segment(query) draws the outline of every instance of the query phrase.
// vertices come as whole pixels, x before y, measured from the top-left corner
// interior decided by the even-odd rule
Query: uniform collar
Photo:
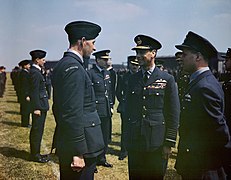
[[[154,66],[149,69],[150,70],[144,70],[146,69],[142,68],[141,69],[143,76],[144,76],[146,72],[147,72],[150,77],[153,72],[155,68],[155,63]]]
[[[80,59],[82,63],[84,63],[83,58],[78,52],[72,49],[68,49],[67,52],[71,52],[77,55]]]
[[[38,71],[41,71],[41,67],[39,65],[35,64],[31,65],[33,66],[38,69],[40,70]]]
[[[192,74],[191,74],[190,78],[190,82],[197,78],[199,75],[208,70],[209,70],[209,67],[204,67],[198,70]]]

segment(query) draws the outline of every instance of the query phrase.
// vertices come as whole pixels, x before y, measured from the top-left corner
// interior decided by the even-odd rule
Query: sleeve
[[[118,75],[117,81],[116,92],[116,96],[118,101],[121,102],[122,100],[122,85],[123,77],[120,75]]]
[[[214,140],[209,141],[210,145],[207,145],[211,148],[223,147],[229,140],[229,132],[224,115],[224,97],[222,93],[217,92],[214,88],[210,87],[203,87],[201,90],[202,98],[201,96],[203,109],[206,112],[202,113],[208,116],[203,118],[204,119],[208,119],[208,120],[206,124],[207,129],[206,133],[208,137],[206,138],[208,139],[212,138]]]
[[[63,98],[62,106],[63,112],[61,125],[65,131],[64,135],[66,140],[67,140],[70,145],[71,150],[73,150],[73,154],[78,155],[82,155],[86,153],[87,151],[87,146],[85,137],[84,132],[84,125],[83,112],[84,105],[85,83],[85,79],[87,75],[85,71],[81,68],[77,66],[67,68],[64,72],[63,79],[63,88],[62,100]]]
[[[164,109],[164,113],[166,124],[166,129],[165,140],[164,144],[167,146],[174,147],[176,143],[177,133],[179,125],[180,107],[179,98],[177,89],[175,81],[173,77],[174,76],[171,76],[167,84],[166,90],[165,101]]]
[[[31,94],[30,92],[32,106],[32,110],[41,110],[42,108],[40,104],[40,99],[39,95],[40,97],[39,91],[41,76],[36,72],[32,72],[31,75]]]

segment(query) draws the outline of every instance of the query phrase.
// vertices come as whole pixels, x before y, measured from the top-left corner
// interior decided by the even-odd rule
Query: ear
[[[35,60],[36,65],[37,63],[38,65],[38,61],[41,59],[37,58]]]
[[[83,46],[85,44],[86,40],[86,38],[84,37],[82,37],[81,42],[81,46]]]
[[[155,59],[157,52],[156,54],[156,50],[152,50],[151,52],[153,55]]]
[[[199,51],[197,54],[196,52],[196,61],[200,61],[202,57],[202,55]]]

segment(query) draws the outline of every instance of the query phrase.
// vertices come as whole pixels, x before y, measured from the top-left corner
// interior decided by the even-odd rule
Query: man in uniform
[[[47,156],[45,155],[41,155],[40,152],[41,143],[44,130],[45,121],[47,113],[49,109],[48,99],[45,86],[45,80],[41,72],[41,68],[44,66],[45,60],[46,52],[42,50],[34,50],[30,52],[32,59],[33,64],[30,69],[30,96],[31,100],[32,120],[32,125],[30,133],[30,148],[31,152],[30,157],[31,160],[36,162],[45,163],[49,161]]]
[[[210,59],[217,56],[217,51],[213,45],[208,40],[193,32],[189,31],[184,41],[181,45],[176,45],[176,48],[183,51],[182,59],[183,61],[183,69],[190,74],[190,81],[183,98],[182,102],[179,135],[180,137],[178,149],[178,153],[176,163],[176,169],[183,179],[211,179],[216,180],[224,178],[224,172],[222,168],[222,153],[226,144],[229,139],[229,135],[228,130],[224,116],[224,95],[220,84],[209,69],[208,64]]]
[[[129,71],[122,75],[119,75],[118,77],[116,89],[116,95],[117,99],[119,102],[119,104],[117,108],[117,112],[120,113],[121,121],[121,140],[120,144],[121,148],[119,158],[119,160],[123,160],[127,155],[127,151],[125,145],[125,141],[127,134],[127,130],[128,120],[127,115],[125,111],[125,106],[127,97],[128,85],[128,81],[131,75],[137,72],[138,72],[139,66],[138,59],[137,61],[136,56],[129,56],[127,57],[128,69]]]
[[[228,48],[227,52],[225,56],[221,56],[225,58],[225,67],[227,71],[228,77],[228,78],[223,84],[223,88],[225,100],[225,115],[228,127],[229,127],[229,132],[231,135],[231,73],[231,48]],[[224,156],[224,166],[225,172],[227,176],[227,179],[231,179],[231,142],[229,142],[226,146]]]
[[[5,69],[7,69],[3,66],[1,66],[0,69],[0,97],[4,97],[3,96],[5,90],[6,80],[6,74]]]
[[[178,63],[178,71],[176,80],[178,88],[178,93],[180,101],[181,101],[182,98],[184,94],[184,92],[188,84],[189,80],[189,75],[184,71],[183,70],[182,54],[184,54],[180,51],[179,51],[175,53],[176,60]]]
[[[131,76],[129,80],[127,100],[126,107],[129,119],[128,124],[128,139],[127,143],[128,153],[128,159],[129,179],[163,179],[167,165],[168,158],[171,152],[171,147],[175,146],[177,134],[178,123],[180,110],[176,84],[173,76],[161,70],[155,66],[155,59],[158,51],[162,46],[156,39],[145,35],[137,35],[134,40],[137,46],[132,49],[136,51],[136,54],[141,70]]]
[[[29,72],[30,68],[30,61],[28,60],[21,60],[18,65],[23,68],[22,69],[20,72],[19,77],[20,90],[19,88],[19,92],[20,108],[21,118],[21,126],[24,127],[31,127],[29,123],[31,110],[30,97],[30,76]]]
[[[97,156],[103,153],[104,146],[103,137],[100,124],[101,124],[96,108],[94,92],[91,81],[83,65],[85,60],[90,58],[91,53],[95,50],[95,39],[101,31],[101,27],[99,25],[85,21],[75,21],[65,25],[65,30],[68,35],[70,45],[68,50],[65,52],[63,57],[54,68],[52,75],[53,95],[53,111],[55,119],[57,123],[56,130],[56,146],[60,167],[60,180],[66,179],[70,180],[75,179],[79,179],[83,180],[88,179],[94,179],[94,172],[96,165]]]
[[[89,76],[92,82],[96,99],[96,105],[97,111],[101,121],[101,127],[103,135],[105,146],[103,154],[99,156],[97,164],[106,167],[112,167],[112,165],[106,161],[106,154],[109,142],[111,138],[111,127],[112,123],[111,120],[113,107],[112,92],[112,87],[110,75],[110,72],[106,70],[107,66],[107,63],[110,58],[109,54],[111,50],[103,50],[93,53],[96,59],[96,65],[92,66],[94,67],[88,71]]]

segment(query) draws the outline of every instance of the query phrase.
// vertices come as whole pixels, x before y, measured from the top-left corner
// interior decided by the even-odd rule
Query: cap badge
[[[137,39],[137,45],[141,45],[142,43],[142,41],[139,36]]]

